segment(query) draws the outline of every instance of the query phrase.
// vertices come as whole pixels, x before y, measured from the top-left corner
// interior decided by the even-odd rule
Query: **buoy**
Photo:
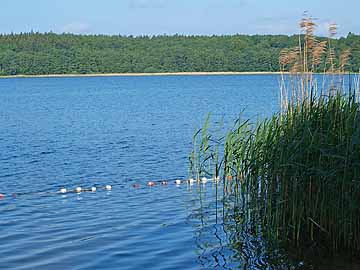
[[[221,181],[220,180],[220,177],[218,176],[213,179],[217,182]]]
[[[5,195],[0,193],[0,200],[4,199]]]
[[[60,191],[60,193],[65,194],[67,191],[67,189],[65,188],[61,188]]]
[[[207,183],[208,179],[205,177],[204,176],[201,180],[201,181],[203,184]]]
[[[163,180],[165,181],[162,181],[162,185],[165,186],[167,185],[167,181]]]
[[[155,186],[155,182],[151,181],[149,181],[147,185],[151,187],[154,186]]]
[[[230,181],[233,179],[232,176],[233,175],[229,175],[225,178]]]
[[[193,184],[196,182],[193,178],[190,178],[188,181],[188,183],[192,185]]]
[[[180,185],[181,183],[181,179],[180,181],[179,179],[175,181],[176,185]]]
[[[106,191],[107,189],[108,191],[112,190],[112,186],[110,185],[106,185],[105,189],[106,187]]]
[[[76,190],[77,193],[79,193],[83,190],[82,189],[81,187],[77,187]]]
[[[133,187],[135,188],[139,188],[141,186],[138,184],[134,184]]]
[[[97,188],[96,187],[92,187],[91,190],[92,192],[96,192]]]

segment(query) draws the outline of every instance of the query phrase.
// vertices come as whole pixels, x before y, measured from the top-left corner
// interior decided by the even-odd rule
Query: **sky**
[[[0,0],[0,33],[39,32],[53,32],[60,33],[67,32],[79,34],[144,35],[180,34],[191,35],[216,35],[241,34],[285,34],[290,35],[299,33],[298,23],[305,11],[315,18],[318,25],[317,34],[322,36],[327,35],[327,28],[329,24],[336,22],[338,26],[338,36],[346,36],[349,31],[360,35],[360,19],[358,19],[360,7],[360,0],[303,0],[299,1],[283,0]]]

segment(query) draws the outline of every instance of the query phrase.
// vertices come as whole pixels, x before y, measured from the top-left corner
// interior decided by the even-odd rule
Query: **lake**
[[[188,179],[188,157],[192,147],[192,135],[203,123],[209,111],[214,122],[219,122],[224,118],[224,127],[231,127],[238,114],[243,111],[243,117],[255,119],[265,117],[278,110],[278,75],[228,76],[165,76],[131,77],[43,78],[0,79],[0,192],[6,196],[0,201],[0,268],[5,269],[247,269],[302,269],[303,262],[287,255],[282,249],[268,249],[265,241],[245,229],[239,232],[234,221],[224,222],[232,216],[231,208],[215,200],[216,185],[210,182],[204,185],[174,185],[174,179]],[[108,184],[114,186],[111,191],[101,190],[92,192],[57,194],[60,188],[73,189],[77,187],[103,187]],[[168,186],[157,185],[151,188],[146,186],[147,181],[169,180]]]

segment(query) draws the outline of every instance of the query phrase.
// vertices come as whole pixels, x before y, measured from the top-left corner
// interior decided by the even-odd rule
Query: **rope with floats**
[[[220,181],[220,177],[210,178],[211,179],[204,177],[200,179],[196,179],[196,180],[192,178],[185,180],[176,179],[174,182],[177,186],[181,186],[180,185],[185,183],[191,185],[195,184],[196,183],[200,183],[205,184],[212,181],[218,182]],[[151,187],[156,186],[157,183],[163,185],[161,186],[166,186],[168,185],[168,181],[164,180],[160,181],[149,181],[147,184],[147,186]],[[137,184],[137,183],[132,186],[139,189],[140,185],[141,184]]]
[[[103,186],[92,186],[88,188],[84,188],[79,186],[73,189],[68,189],[64,187],[60,188],[58,191],[54,192],[48,191],[36,192],[14,193],[10,195],[5,194],[0,192],[0,200],[10,197],[15,198],[19,196],[30,195],[48,195],[59,194],[64,195],[72,193],[80,194],[86,192],[94,193],[101,190],[112,191],[114,186],[125,186],[122,184],[115,184],[111,185],[110,184]],[[174,183],[177,187],[183,184],[194,185],[195,183],[200,184],[205,184],[209,182],[219,182],[221,177],[209,178],[204,177],[200,179],[195,179],[191,178],[186,180],[181,180],[179,179],[167,181],[168,180],[152,181],[146,182],[146,186],[153,187],[157,185],[166,186],[170,183]],[[134,188],[141,188],[141,184],[136,183],[131,186]]]
[[[108,185],[104,186],[93,186],[89,188],[83,188],[79,186],[74,189],[68,189],[63,187],[61,188],[57,191],[42,191],[28,192],[14,193],[10,194],[0,193],[0,201],[4,199],[9,197],[16,198],[20,196],[27,196],[34,195],[43,196],[47,196],[59,194],[65,195],[66,194],[73,193],[77,193],[77,194],[85,192],[95,192],[101,190],[111,191],[113,187],[112,185]]]
[[[100,188],[96,188],[98,187],[94,186],[90,188],[83,188],[79,186],[77,187],[73,190],[67,190],[66,188],[62,188],[57,192],[63,194],[69,193],[73,193],[90,192],[95,192],[99,189],[101,189],[109,191],[113,190],[111,185],[105,185],[107,186]]]

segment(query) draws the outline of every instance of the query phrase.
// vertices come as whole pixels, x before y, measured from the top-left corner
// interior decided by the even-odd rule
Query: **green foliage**
[[[12,75],[69,74],[159,72],[238,71],[280,71],[278,57],[281,50],[288,47],[296,46],[298,42],[298,36],[272,35],[258,35],[250,36],[244,35],[222,36],[143,36],[135,37],[129,36],[81,35],[45,33],[24,33],[18,34],[0,35],[0,75]],[[358,71],[360,64],[360,36],[350,33],[346,38],[334,39],[332,43],[337,53],[344,48],[350,48],[353,56],[350,62],[352,71]]]
[[[225,142],[223,157],[224,163],[219,165],[224,179],[231,174],[234,195],[239,196],[239,206],[247,219],[259,221],[262,226],[262,233],[272,238],[287,240],[297,244],[315,243],[333,251],[347,251],[358,255],[360,251],[360,107],[355,93],[344,96],[337,93],[327,97],[310,97],[311,101],[304,101],[302,105],[290,104],[291,108],[255,125],[240,120],[234,128],[228,132]],[[229,181],[225,180],[223,190],[228,190]],[[217,146],[218,142],[209,145],[206,139],[208,149]],[[203,164],[202,160],[198,160],[199,167]]]
[[[345,68],[348,64],[349,56],[348,50],[341,52],[339,58],[335,57],[330,39],[324,43],[314,38],[313,31],[315,25],[310,17],[303,17],[301,26],[305,34],[299,37],[299,47],[283,50],[280,56],[281,70],[285,72],[287,66],[291,72],[285,76],[282,72],[280,88],[281,112],[254,125],[240,119],[236,123],[235,128],[228,132],[224,144],[222,161],[203,154],[201,147],[197,150],[196,170],[202,173],[205,160],[221,172],[225,180],[223,185],[224,193],[235,194],[237,204],[234,208],[242,209],[236,216],[247,224],[258,225],[258,232],[271,238],[291,241],[296,244],[313,243],[322,245],[332,251],[348,251],[356,255],[360,254],[360,111],[359,97],[360,91],[359,76],[355,76],[354,84],[349,84],[348,94],[345,94],[344,79]],[[217,147],[222,142],[209,143],[212,136],[207,134],[210,119],[207,119],[200,141],[198,145],[206,144],[206,149]],[[318,65],[330,73],[322,76],[323,80],[319,87],[315,73]]]

